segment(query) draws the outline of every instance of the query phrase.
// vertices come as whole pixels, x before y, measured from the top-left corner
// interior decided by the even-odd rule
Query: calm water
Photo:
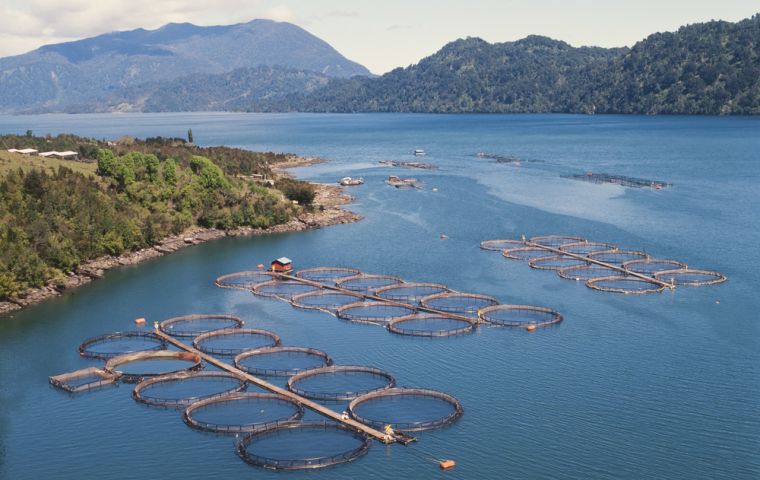
[[[48,387],[47,376],[96,364],[79,358],[74,349],[86,337],[131,328],[134,317],[147,317],[149,321],[195,312],[224,312],[242,316],[249,327],[277,332],[285,344],[320,348],[341,364],[367,364],[393,371],[400,385],[440,389],[462,400],[466,415],[450,429],[420,433],[420,443],[409,447],[374,445],[369,454],[355,463],[309,474],[316,478],[760,478],[760,366],[758,211],[760,204],[760,119],[596,116],[253,115],[235,114],[136,115],[0,117],[0,132],[74,133],[105,138],[127,135],[183,136],[190,126],[198,142],[324,156],[329,163],[295,172],[302,177],[331,183],[346,175],[365,177],[365,185],[350,190],[357,198],[352,208],[366,217],[361,223],[302,233],[215,241],[138,266],[110,272],[104,280],[0,321],[0,478],[196,478],[201,476],[259,478],[278,476],[246,465],[234,455],[232,439],[201,434],[186,427],[176,411],[146,408],[132,401],[128,385],[72,397]],[[296,310],[280,302],[212,286],[215,276],[248,268],[282,255],[293,258],[298,267],[343,265],[495,296],[504,302],[543,305],[560,310],[567,320],[558,327],[531,333],[483,327],[473,335],[441,340],[422,340],[391,335],[379,327],[350,324],[318,312]],[[480,240],[523,235],[570,234],[613,243],[727,274],[730,281],[715,287],[686,288],[651,296],[607,295],[477,248]],[[582,183],[559,176],[590,171],[652,178],[673,183],[675,187],[659,191]],[[399,170],[378,165],[379,159],[410,160],[413,148],[425,148],[436,171]],[[424,190],[397,190],[382,184],[388,174],[412,175],[424,181]],[[473,157],[479,150],[538,160],[516,167]],[[456,459],[457,469],[441,474],[428,456]]]

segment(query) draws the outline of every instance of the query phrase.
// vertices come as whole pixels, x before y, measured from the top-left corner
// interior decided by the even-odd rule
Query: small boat
[[[364,182],[363,178],[357,178],[355,179],[351,177],[343,177],[339,182],[340,185],[345,186],[351,186],[362,185]]]
[[[425,156],[426,154],[425,150],[421,149],[415,149],[413,153],[416,156]]]
[[[393,186],[397,188],[419,188],[418,184],[417,186],[418,180],[415,178],[402,178],[394,175],[390,175],[386,181],[387,184]]]

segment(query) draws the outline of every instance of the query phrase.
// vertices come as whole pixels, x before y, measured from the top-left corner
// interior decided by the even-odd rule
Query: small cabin
[[[271,262],[271,266],[270,268],[272,272],[279,273],[290,273],[293,269],[292,262],[289,258],[285,257],[281,257]]]

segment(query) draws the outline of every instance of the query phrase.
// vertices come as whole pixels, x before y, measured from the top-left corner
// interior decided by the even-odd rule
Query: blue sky
[[[141,27],[156,28],[168,22],[190,22],[201,25],[238,23],[257,18],[268,18],[295,23],[325,40],[347,57],[366,66],[375,73],[383,73],[399,66],[407,66],[436,51],[447,42],[467,36],[477,36],[491,42],[512,41],[534,33],[568,41],[571,45],[629,46],[653,32],[674,30],[684,24],[719,19],[735,21],[760,12],[760,1],[756,0],[642,0],[634,1],[612,0],[437,0],[310,0],[0,0],[0,56],[23,53],[45,44],[82,38],[112,31]]]

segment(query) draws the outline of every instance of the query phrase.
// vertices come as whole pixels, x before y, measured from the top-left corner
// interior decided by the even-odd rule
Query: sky
[[[531,34],[544,35],[565,41],[575,46],[590,45],[606,47],[630,46],[653,32],[675,30],[681,25],[718,19],[736,21],[760,12],[760,0],[430,0],[0,0],[0,56],[21,54],[45,44],[75,40],[117,30],[127,30],[140,27],[153,29],[170,22],[189,22],[199,25],[218,25],[245,22],[255,18],[265,18],[294,23],[326,41],[348,58],[364,65],[376,74],[412,64],[435,52],[448,42],[470,36],[482,38],[490,42],[514,41]]]

